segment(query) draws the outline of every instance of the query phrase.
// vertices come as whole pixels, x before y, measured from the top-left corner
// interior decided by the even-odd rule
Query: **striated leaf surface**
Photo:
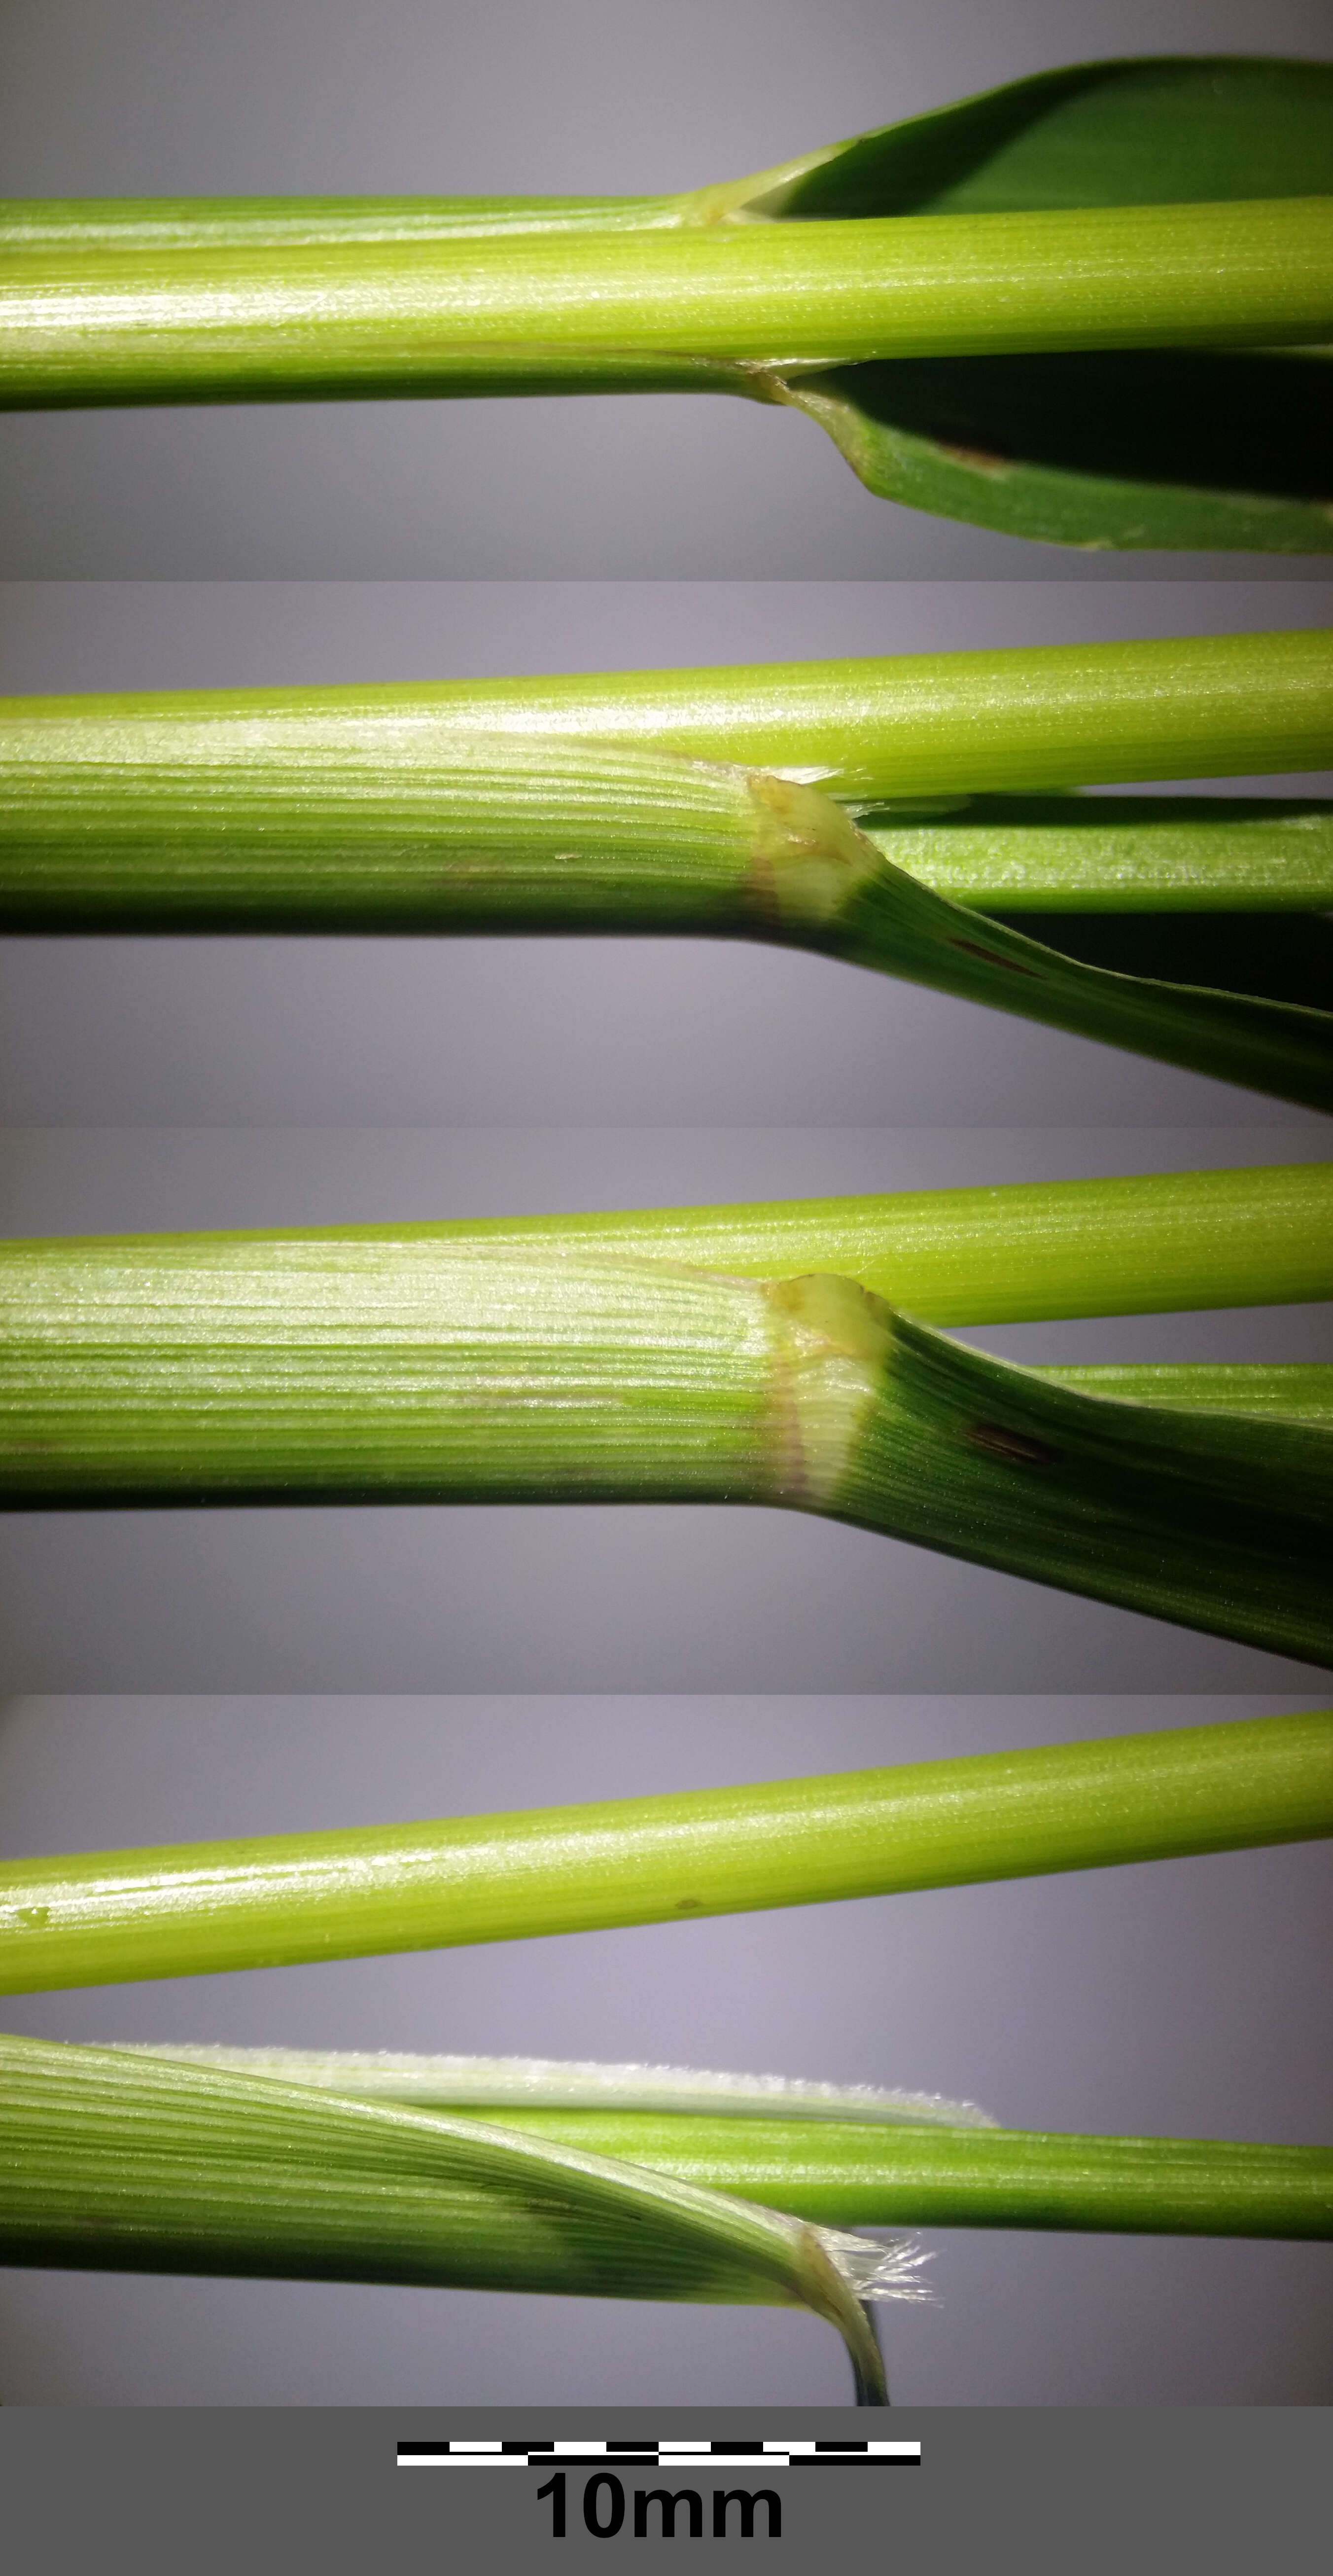
[[[0,2260],[29,2265],[382,2281],[640,2298],[808,2306],[843,2333],[861,2402],[886,2403],[879,2349],[860,2302],[878,2296],[922,2297],[914,2246],[881,2247],[681,2180],[501,2126],[335,2095],[262,2076],[109,2050],[0,2037]]]
[[[433,1238],[428,1230],[405,1242],[311,1236],[162,1238],[158,1243],[10,1247],[2,1265],[7,1356],[0,1413],[0,1499],[12,1506],[175,1501],[670,1501],[771,1503],[828,1515],[1054,1585],[1317,1662],[1333,1661],[1333,1600],[1326,1575],[1333,1502],[1333,1440],[1321,1420],[1109,1399],[988,1357],[903,1318],[851,1280],[826,1274],[755,1282],[619,1254],[522,1252],[500,1239]]]

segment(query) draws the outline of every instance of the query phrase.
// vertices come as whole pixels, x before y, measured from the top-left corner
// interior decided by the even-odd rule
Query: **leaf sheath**
[[[868,2295],[920,2296],[911,2248],[895,2254],[700,2187],[501,2127],[320,2094],[304,2086],[110,2051],[0,2037],[0,2260],[74,2267],[384,2281],[626,2297],[807,2306],[839,2329],[849,2350],[861,2402],[886,2403],[878,2347],[858,2301]]]
[[[758,937],[802,946],[1317,1107],[1333,1107],[1333,1014],[1290,1001],[1207,989],[1207,974],[1183,982],[1106,970],[993,919],[984,924],[910,875],[811,785],[630,748],[475,736],[448,742],[431,758],[415,743],[389,779],[349,735],[303,760],[273,743],[238,758],[226,726],[205,723],[190,750],[169,768],[99,759],[38,771],[35,795],[12,794],[9,817],[0,816],[0,914],[35,927],[283,927],[693,931]]]
[[[1333,1440],[1323,1422],[1110,1400],[996,1361],[895,1314],[852,1281],[826,1275],[758,1283],[622,1257],[521,1256],[489,1242],[350,1248],[293,1237],[282,1245],[183,1238],[136,1257],[113,1245],[63,1261],[39,1245],[5,1256],[9,1356],[0,1441],[0,1498],[12,1505],[143,1501],[743,1501],[805,1509],[1119,1604],[1320,1661],[1333,1660],[1327,1558]]]
[[[1070,2136],[981,2129],[890,2129],[847,2123],[643,2114],[509,2113],[504,2126],[356,2101],[298,2085],[131,2053],[7,2038],[0,2041],[0,2261],[83,2268],[351,2279],[637,2297],[816,2305],[842,2327],[848,2284],[810,2262],[809,2228],[913,2222],[1325,2239],[1333,2232],[1333,2150],[1314,2147]],[[886,2255],[887,2295],[920,2295],[909,2274],[896,2282]],[[875,2254],[852,2239],[850,2260]]]

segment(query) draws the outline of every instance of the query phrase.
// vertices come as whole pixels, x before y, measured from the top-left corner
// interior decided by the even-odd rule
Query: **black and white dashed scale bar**
[[[561,2466],[565,2468],[654,2467],[754,2462],[765,2467],[901,2466],[921,2464],[921,2442],[912,2440],[842,2439],[711,2439],[703,2437],[574,2439],[399,2441],[396,2462],[400,2468]]]

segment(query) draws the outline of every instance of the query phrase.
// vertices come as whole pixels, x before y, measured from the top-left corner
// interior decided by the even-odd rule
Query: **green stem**
[[[621,1255],[519,1254],[501,1244],[424,1241],[411,1248],[167,1238],[149,1247],[14,1247],[5,1258],[10,1374],[0,1433],[0,1493],[8,1503],[303,1500],[768,1502],[820,1513],[1136,1609],[1322,1662],[1333,1657],[1325,1558],[1333,1443],[1321,1421],[1107,1400],[985,1357],[901,1317],[852,1281],[827,1275],[753,1282]]]
[[[358,775],[388,798],[400,787],[406,824],[453,740],[468,736],[568,736],[819,778],[835,796],[871,800],[1320,769],[1333,761],[1333,632],[1310,630],[801,662],[422,683],[12,699],[0,707],[0,771],[12,832],[58,831],[62,804],[75,816],[82,795],[105,801],[118,833],[133,833],[160,794],[177,829],[186,828],[185,784],[209,798],[272,796],[271,824],[299,830],[282,772],[300,764],[302,797],[333,796],[341,826]]]
[[[22,1992],[539,1936],[814,1903],[1278,1843],[1333,1834],[1333,1712],[1318,1712],[871,1770],[538,1811],[6,1862],[0,1866],[0,1992]]]
[[[63,209],[49,247],[34,206],[19,208],[0,305],[7,335],[0,398],[9,407],[149,401],[268,399],[660,384],[682,361],[765,394],[767,375],[898,356],[1163,346],[1318,344],[1333,337],[1333,206],[1318,196],[1230,203],[635,229],[418,234],[410,240],[266,239],[256,224],[244,244],[192,243],[185,213],[150,219],[147,240],[122,227],[115,248],[72,246]]]
[[[283,1292],[324,1302],[331,1323],[343,1290],[369,1313],[378,1298],[389,1326],[415,1285],[429,1289],[432,1262],[480,1245],[515,1256],[622,1257],[769,1279],[820,1271],[853,1277],[898,1307],[941,1324],[961,1325],[1324,1300],[1333,1296],[1333,1164],[1299,1163],[825,1199],[393,1225],[160,1236],[51,1239],[0,1245],[0,1310],[9,1330],[60,1342],[73,1316],[105,1307],[114,1337],[116,1306],[214,1311],[220,1337],[226,1314],[255,1291],[280,1330]],[[1269,1402],[1272,1380],[1246,1379]]]
[[[345,1245],[349,1259],[435,1241],[574,1253],[613,1252],[771,1278],[821,1270],[851,1276],[901,1309],[940,1324],[970,1324],[1321,1300],[1333,1297],[1333,1164],[1307,1163],[896,1193],[885,1196],[463,1221],[439,1227],[330,1229],[319,1235],[190,1238],[203,1261],[246,1260],[246,1248],[300,1242]],[[154,1238],[129,1238],[110,1256],[87,1244],[46,1245],[37,1259],[66,1271],[73,1294],[83,1265],[108,1257],[143,1266],[145,1285],[157,1254]]]
[[[675,228],[690,218],[694,199],[675,195],[655,198],[297,197],[190,199],[49,199],[0,201],[0,242],[11,255],[134,256],[142,252],[257,253],[261,256],[323,248],[436,248],[454,241],[492,237]]]
[[[984,910],[1119,914],[1309,911],[1333,908],[1333,805],[1315,800],[1199,797],[1103,797],[976,796],[943,815],[878,813],[862,818],[861,827],[892,862],[955,903]]]
[[[652,2169],[778,2204],[796,2214],[843,2226],[987,2226],[1167,2234],[1327,2239],[1333,2235],[1333,2148],[1148,2138],[1097,2137],[976,2128],[945,2130],[660,2115],[523,2111],[511,2115],[517,2130],[642,2162]]]

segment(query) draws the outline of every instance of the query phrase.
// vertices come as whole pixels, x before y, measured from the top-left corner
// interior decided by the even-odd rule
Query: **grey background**
[[[1117,2576],[1128,2560],[1165,2570],[1191,2548],[1219,2576],[1246,2576],[1260,2558],[1304,2567],[1322,2520],[1333,2432],[1326,2410],[1248,2408],[1242,2413],[1071,2413],[905,2410],[892,2432],[923,2441],[922,2467],[906,2475],[782,2475],[782,2566],[823,2571],[832,2550],[964,2566],[1012,2530],[1032,2576],[1063,2576],[1073,2558],[1087,2576]],[[122,2409],[82,2417],[76,2427],[78,2476],[72,2476],[69,2420],[48,2409],[10,2410],[0,2417],[0,2451],[9,2525],[27,2563],[44,2571],[76,2563],[108,2529],[133,2528],[137,2566],[149,2576],[178,2567],[182,2524],[191,2523],[191,2563],[200,2576],[228,2576],[239,2554],[268,2576],[303,2551],[338,2576],[388,2552],[417,2564],[476,2548],[490,2560],[546,2545],[551,2504],[540,2502],[541,2470],[496,2478],[395,2472],[396,2438],[509,2434],[517,2419],[494,2410],[395,2407],[279,2414],[247,2406],[173,2418],[168,2442],[154,2419]],[[698,2435],[698,2409],[524,2407],[521,2429],[554,2437]],[[780,2418],[736,2405],[708,2410],[708,2428],[735,2438],[770,2432],[820,2438],[861,2432],[855,2412],[784,2406]],[[573,2477],[562,2568],[600,2565],[603,2551],[582,2528],[582,2476]],[[650,2483],[642,2470],[627,2477],[627,2490]],[[735,2484],[705,2471],[693,2484]]]
[[[1327,1132],[1311,1113],[1012,1016],[818,957],[739,943],[676,940],[105,938],[0,941],[0,1105],[12,1124],[482,1123],[1029,1124],[1229,1124]],[[1311,588],[1270,581],[1148,583],[1092,590],[1072,582],[52,583],[0,587],[0,692],[26,693],[422,678],[979,648],[1333,623],[1333,578]]]
[[[1255,1689],[1321,1686],[1304,1666],[801,1514],[738,1506],[501,1506],[54,1511],[0,1515],[0,1669],[12,1689],[509,1690]],[[12,1235],[331,1223],[807,1196],[1319,1157],[1325,1128],[1140,1130],[668,1129],[46,1129],[0,1137],[0,1228]],[[1018,1358],[1328,1358],[1329,1308],[1311,1305],[1199,1316],[1120,1318],[1016,1327],[975,1337]]]
[[[1262,52],[1328,59],[1333,33],[1323,0],[1161,0],[998,0],[820,0],[454,0],[231,0],[9,1],[0,16],[0,188],[14,196],[294,193],[646,193],[722,180],[1056,64],[1138,52]],[[1080,555],[924,517],[868,495],[813,423],[733,400],[654,396],[34,414],[0,420],[0,569],[17,576],[244,576],[1028,575],[1117,583],[1150,570],[1232,572],[1237,558]]]
[[[787,1911],[388,1958],[6,2000],[9,2027],[49,2037],[502,2051],[671,2062],[927,2087],[974,2099],[1016,2127],[1299,2140],[1328,2136],[1333,2080],[1326,2043],[1330,1854],[1316,1844]],[[429,1698],[17,1700],[0,1710],[0,1850],[8,1854],[269,1832],[639,1794],[1256,1715],[1313,1701],[1282,1697]],[[6,2404],[728,2404],[846,2404],[846,2368],[832,2334],[798,2315],[303,2284],[225,2282],[0,2273],[0,2393]],[[1320,2404],[1333,2400],[1330,2247],[937,2230],[932,2307],[883,2310],[894,2395],[905,2406]]]

